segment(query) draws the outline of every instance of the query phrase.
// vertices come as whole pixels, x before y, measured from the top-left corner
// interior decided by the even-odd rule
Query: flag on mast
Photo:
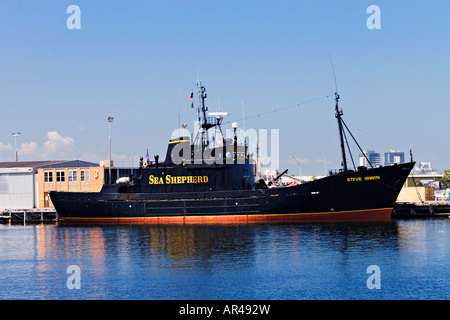
[[[188,98],[188,100],[192,99],[193,97],[193,92],[191,92]]]
[[[148,150],[147,148],[147,152],[143,162],[143,167],[146,168],[149,166],[149,159]]]
[[[192,109],[194,108],[194,106],[193,102],[192,102],[189,108]]]

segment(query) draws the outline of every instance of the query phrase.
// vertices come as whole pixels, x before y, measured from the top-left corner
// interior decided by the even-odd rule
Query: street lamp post
[[[300,163],[294,156],[290,155],[291,158],[295,160],[294,161],[299,165],[299,172],[300,178],[301,180],[302,171],[302,167]]]
[[[16,162],[18,162],[18,157],[17,144],[16,142],[17,138],[20,134],[20,132],[13,132],[12,134],[14,138],[15,142],[15,154]]]
[[[111,122],[113,121],[114,117],[111,117],[111,116],[107,118],[109,125],[109,184],[111,184]]]

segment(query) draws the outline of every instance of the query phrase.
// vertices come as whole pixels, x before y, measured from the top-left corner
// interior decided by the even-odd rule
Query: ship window
[[[56,171],[56,182],[65,182],[65,172],[63,171]]]
[[[53,172],[51,171],[45,171],[44,174],[44,182],[53,182]]]
[[[77,171],[69,171],[68,174],[68,181],[71,182],[76,182],[77,180]]]

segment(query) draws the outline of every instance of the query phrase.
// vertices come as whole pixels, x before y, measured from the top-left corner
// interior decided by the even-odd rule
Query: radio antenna
[[[337,83],[335,71],[334,65],[331,55],[331,53],[329,53],[330,63],[331,61],[332,68],[334,79],[335,86],[335,90],[336,94],[338,92]]]
[[[330,53],[329,56],[331,63],[333,71],[335,86],[336,91],[335,92],[335,116],[337,120],[338,124],[340,143],[341,150],[342,156],[342,168],[343,172],[344,172],[348,171],[347,166],[347,162],[345,149],[344,142],[344,131],[342,123],[343,122],[341,116],[342,118],[343,113],[342,109],[339,109],[339,101],[340,97],[338,93],[337,87],[337,83],[335,73],[333,61]]]

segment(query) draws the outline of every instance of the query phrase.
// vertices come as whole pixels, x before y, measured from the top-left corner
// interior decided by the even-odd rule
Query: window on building
[[[44,174],[44,182],[53,182],[53,172],[51,171],[45,171]]]
[[[68,174],[68,181],[71,182],[76,182],[77,180],[77,171],[69,171]]]
[[[80,181],[84,182],[88,182],[89,180],[89,170],[81,170],[80,173]]]
[[[65,172],[63,171],[56,171],[56,182],[65,182]]]

